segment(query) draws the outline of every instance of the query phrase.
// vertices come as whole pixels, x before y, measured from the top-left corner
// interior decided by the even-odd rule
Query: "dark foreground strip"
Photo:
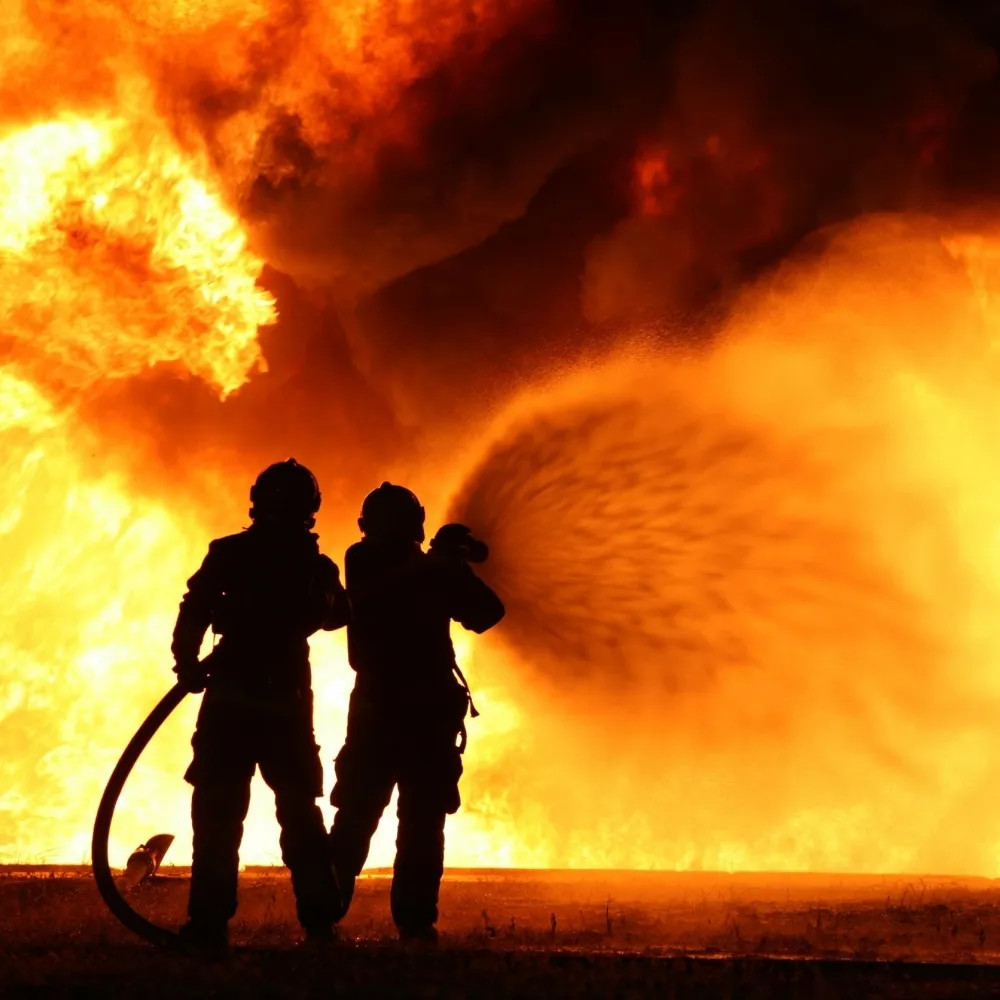
[[[423,998],[478,997],[488,998],[631,997],[652,995],[668,998],[819,998],[1000,996],[1000,966],[756,958],[676,957],[461,948],[414,951],[393,945],[343,944],[321,954],[302,950],[237,950],[223,963],[207,964],[175,956],[142,945],[68,948],[45,952],[0,952],[0,995],[62,997],[369,997],[402,996]]]

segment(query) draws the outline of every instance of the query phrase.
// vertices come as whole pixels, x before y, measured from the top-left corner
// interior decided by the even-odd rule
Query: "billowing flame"
[[[43,365],[46,379],[84,387],[102,378],[128,378],[157,363],[173,362],[229,394],[262,359],[256,337],[258,327],[275,319],[273,299],[255,287],[262,263],[249,254],[241,226],[162,127],[123,119],[66,117],[13,131],[0,139],[0,255],[4,278],[0,293],[0,319],[14,343],[13,356],[31,365]]]
[[[181,150],[161,124],[119,118],[68,116],[9,130],[0,139],[0,299],[7,362],[0,372],[0,424],[4,490],[0,520],[4,603],[3,857],[27,860],[50,856],[79,861],[87,856],[86,819],[112,757],[109,734],[118,742],[133,725],[134,709],[164,687],[163,654],[177,589],[202,555],[197,512],[136,498],[106,445],[74,421],[74,399],[104,379],[127,379],[159,363],[201,377],[224,396],[238,387],[261,359],[256,330],[274,319],[274,301],[254,285],[262,263],[247,251],[243,229],[205,177],[204,164]],[[143,835],[130,825],[119,850]]]

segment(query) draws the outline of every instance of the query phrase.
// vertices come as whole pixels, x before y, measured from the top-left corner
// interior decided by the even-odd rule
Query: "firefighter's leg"
[[[236,781],[220,782],[200,781],[195,784],[192,799],[193,848],[191,874],[191,884],[188,912],[192,921],[208,928],[224,927],[236,912],[239,859],[239,848],[250,800],[250,777]]]
[[[262,777],[275,793],[277,819],[281,829],[280,842],[283,861],[290,871],[299,921],[309,934],[319,936],[329,931],[340,914],[340,901],[324,820],[316,799],[323,794],[322,766],[310,723],[287,725],[276,724],[268,738],[266,752],[262,753],[260,763]]]
[[[189,911],[192,928],[208,937],[224,934],[226,925],[236,911],[239,852],[244,822],[249,806],[251,781],[255,768],[253,753],[244,736],[227,720],[213,719],[203,711],[193,740],[194,758],[185,778],[193,785],[192,808],[193,846]]]
[[[331,794],[331,802],[337,809],[330,833],[330,843],[334,866],[339,880],[342,908],[340,916],[345,915],[352,899],[355,881],[367,858],[371,841],[383,813],[391,798],[395,776],[383,729],[378,720],[367,718],[355,711],[353,698],[346,742],[335,760],[336,783]]]
[[[391,892],[392,917],[403,936],[431,937],[438,918],[438,894],[443,873],[445,841],[444,832],[447,814],[456,812],[460,803],[458,784],[462,771],[461,755],[453,746],[436,739],[430,746],[413,753],[401,772],[399,784],[397,848]]]
[[[438,892],[443,873],[445,812],[438,804],[408,793],[401,783],[397,813],[398,817],[397,850],[395,860],[390,902],[394,921],[403,935],[418,934],[434,926],[438,918]]]

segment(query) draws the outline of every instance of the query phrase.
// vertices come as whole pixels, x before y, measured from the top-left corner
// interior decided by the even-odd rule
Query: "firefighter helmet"
[[[250,513],[251,518],[296,522],[301,521],[312,527],[315,515],[320,507],[322,498],[317,480],[311,471],[292,458],[282,462],[272,464],[261,472],[250,491],[251,508]]]
[[[367,537],[379,540],[403,540],[421,543],[425,537],[424,526],[425,512],[417,497],[409,490],[402,486],[384,482],[376,489],[367,495],[362,505],[359,527]]]

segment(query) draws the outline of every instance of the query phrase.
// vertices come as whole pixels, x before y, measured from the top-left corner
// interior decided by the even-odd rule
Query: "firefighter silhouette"
[[[384,483],[365,498],[359,523],[364,539],[347,549],[344,576],[353,611],[348,633],[349,662],[358,675],[351,697],[345,743],[335,761],[336,781],[330,800],[337,809],[330,835],[334,864],[340,883],[343,914],[349,908],[355,881],[367,858],[370,842],[394,789],[398,785],[398,834],[390,900],[393,918],[403,939],[436,940],[438,891],[443,871],[445,821],[460,808],[459,783],[465,739],[465,717],[472,700],[457,664],[450,634],[451,620],[479,634],[499,623],[505,610],[497,595],[475,575],[469,563],[485,559],[486,549],[461,525],[445,525],[424,552],[424,510],[414,494],[401,486]]]
[[[319,551],[317,537],[311,530],[322,499],[314,475],[292,459],[265,468],[251,489],[250,528],[212,542],[201,568],[190,578],[177,620],[172,647],[179,681],[192,692],[205,691],[193,740],[193,760],[185,776],[192,785],[193,854],[188,922],[180,933],[192,946],[225,950],[228,922],[236,911],[239,851],[255,768],[274,792],[283,860],[290,870],[299,919],[311,939],[329,938],[340,905],[324,821],[316,799],[323,794],[322,767],[314,736],[308,637],[319,629],[332,630],[347,624],[350,609],[337,566]],[[199,662],[199,649],[209,626],[221,638],[209,656]]]

